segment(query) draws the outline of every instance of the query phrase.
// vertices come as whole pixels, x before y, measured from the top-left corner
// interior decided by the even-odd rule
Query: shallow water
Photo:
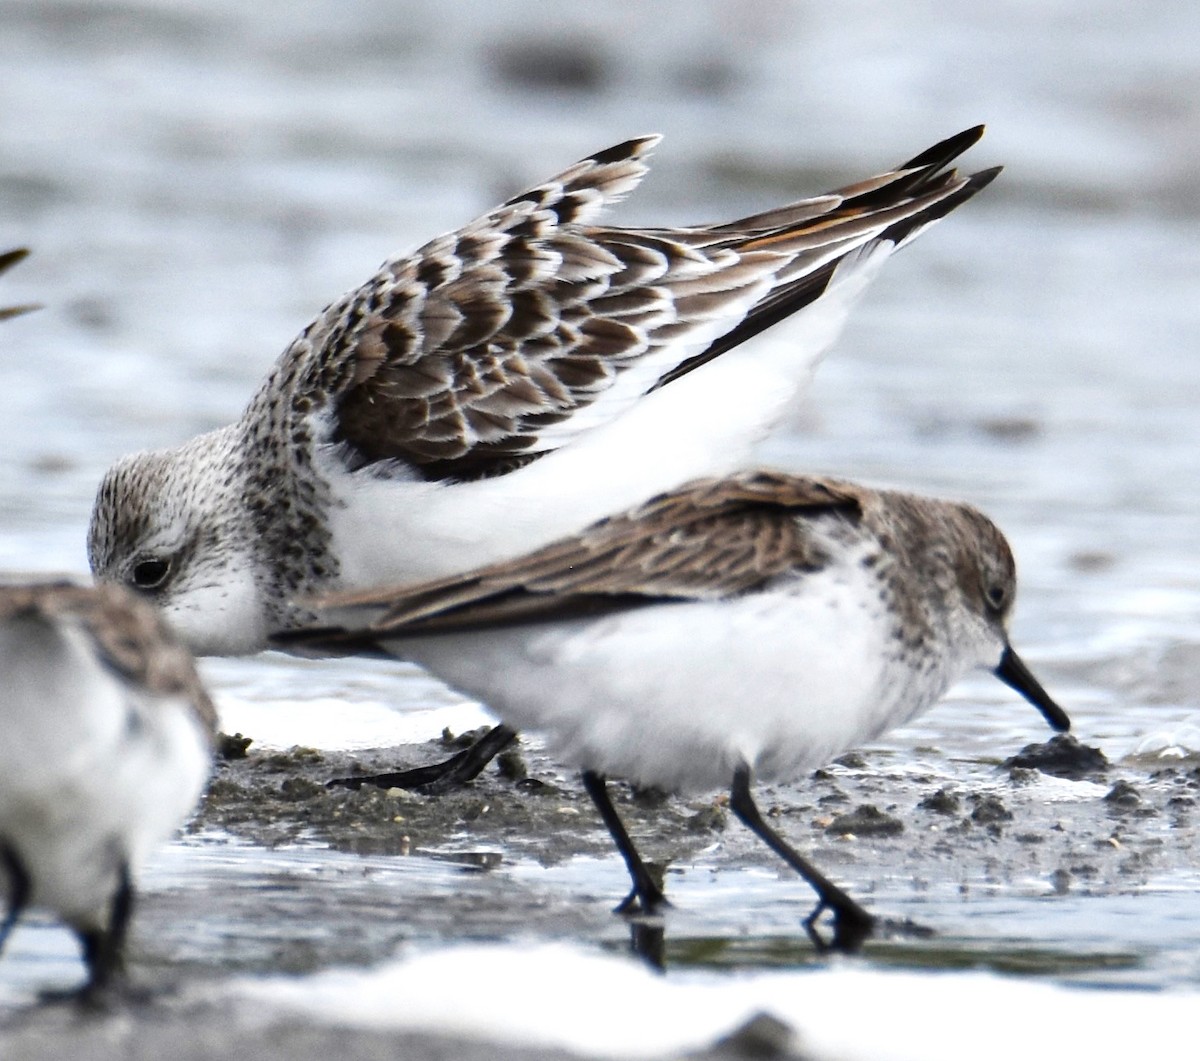
[[[0,280],[1,302],[39,301],[44,310],[4,325],[0,402],[0,568],[84,571],[83,535],[96,481],[113,458],[132,449],[171,444],[234,418],[276,354],[315,311],[399,249],[414,246],[583,154],[642,131],[666,132],[652,175],[618,217],[671,222],[735,215],[877,170],[964,126],[990,123],[972,163],[1008,166],[1000,181],[890,264],[765,460],[971,500],[1007,530],[1022,567],[1014,642],[1071,714],[1080,739],[1146,769],[1159,756],[1200,751],[1200,377],[1193,352],[1199,329],[1200,8],[1179,2],[1154,5],[1043,3],[808,4],[691,2],[578,4],[554,12],[520,1],[475,5],[314,0],[265,15],[235,2],[0,0],[0,247],[30,245],[35,255]],[[1179,856],[1129,890],[1046,901],[1048,881],[1002,882],[957,904],[958,879],[948,875],[923,894],[881,878],[870,902],[936,924],[940,943],[886,950],[870,961],[925,969],[981,965],[1058,981],[1194,990],[1196,865]],[[478,724],[479,710],[413,672],[267,656],[204,666],[228,721],[265,741],[366,747]],[[711,884],[688,872],[670,884],[685,911],[667,938],[670,964],[748,968],[811,960],[773,871],[724,866]],[[1042,737],[1039,717],[989,678],[965,681],[944,704],[880,744],[896,770],[928,768],[919,749],[933,747],[960,779]],[[492,917],[538,888],[567,911],[572,896],[620,893],[620,865],[588,859],[547,868],[520,859],[478,878],[422,858],[359,866],[389,894],[437,894],[483,881]],[[147,882],[165,932],[172,893],[212,885],[258,897],[274,875],[354,876],[355,857],[310,850],[270,853],[211,840],[170,849]],[[20,932],[0,968],[0,998],[75,975],[70,940],[50,928]],[[181,931],[206,965],[268,969],[271,940],[234,924]],[[622,946],[624,933],[592,905],[545,935]],[[313,963],[382,957],[398,937],[381,927],[357,951],[315,948]],[[300,915],[279,928],[279,947],[289,949]]]

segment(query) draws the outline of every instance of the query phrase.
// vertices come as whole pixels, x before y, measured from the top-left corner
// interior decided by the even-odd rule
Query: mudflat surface
[[[613,955],[635,952],[673,977],[700,970],[820,967],[825,961],[800,927],[812,904],[811,891],[730,815],[725,797],[684,799],[612,785],[614,800],[646,859],[662,870],[674,906],[663,918],[629,922],[611,911],[627,885],[619,859],[580,785],[539,752],[519,749],[460,791],[433,796],[399,790],[327,788],[329,779],[434,762],[454,750],[454,744],[432,742],[353,753],[248,748],[243,757],[222,760],[200,811],[186,835],[149,874],[130,953],[136,981],[150,992],[147,1001],[106,1014],[82,1015],[75,1007],[12,1005],[0,1010],[0,1046],[6,1059],[257,1056],[322,1059],[333,1049],[347,1059],[571,1056],[460,1038],[454,1026],[418,1032],[340,1026],[326,1014],[276,1012],[238,996],[245,977],[313,974],[330,967],[370,969],[406,948],[495,940],[570,941]],[[1016,762],[955,762],[928,748],[900,760],[887,750],[850,754],[796,786],[762,786],[758,802],[772,824],[884,921],[858,961],[877,968],[986,969],[1096,984],[1154,979],[1155,953],[1126,945],[1078,947],[1070,938],[1080,909],[1154,890],[1153,881],[1196,872],[1195,812],[1200,773],[1191,763],[1108,763],[1098,750],[1058,737],[1017,751]],[[70,942],[59,937],[56,971],[71,981]],[[713,1044],[711,1056],[744,1056],[745,1040]],[[55,929],[37,926],[24,932],[50,937]]]

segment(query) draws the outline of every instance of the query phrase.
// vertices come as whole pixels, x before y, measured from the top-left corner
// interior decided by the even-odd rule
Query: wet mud
[[[191,830],[198,831],[218,829],[265,847],[310,842],[358,855],[459,854],[465,861],[476,848],[480,863],[521,856],[548,866],[577,855],[604,855],[613,848],[578,780],[541,755],[531,758],[520,748],[503,754],[475,781],[456,790],[433,795],[397,788],[385,789],[368,784],[356,790],[329,782],[437,763],[462,747],[479,733],[447,734],[429,744],[351,753],[302,748],[258,753],[251,744],[244,753],[222,758]],[[611,786],[615,804],[634,835],[648,838],[646,857],[653,862],[654,852],[687,858],[711,842],[711,835],[726,828],[725,796],[691,801],[615,783]]]
[[[130,955],[136,978],[151,989],[130,1037],[128,1012],[82,1018],[69,1007],[23,1007],[0,1014],[3,1057],[39,1059],[70,1055],[86,1036],[88,1058],[175,1056],[319,1057],[335,1042],[347,1058],[477,1056],[478,1047],[449,1039],[288,1025],[285,1032],[250,1015],[223,1012],[228,1002],[204,1002],[204,988],[231,975],[310,972],[333,965],[367,965],[388,959],[405,943],[537,937],[592,941],[611,950],[646,945],[646,925],[629,926],[611,911],[627,887],[619,858],[576,777],[524,744],[458,791],[433,796],[398,789],[329,787],[329,780],[423,765],[447,757],[461,743],[448,735],[427,744],[349,753],[297,747],[280,752],[229,739],[178,858],[237,861],[243,851],[256,868],[149,891],[139,911]],[[1018,949],[988,957],[939,947],[937,930],[913,931],[905,895],[949,895],[969,909],[973,892],[1033,898],[1114,893],[1196,861],[1195,811],[1200,792],[1200,769],[1188,762],[1112,764],[1094,748],[1060,737],[991,763],[950,761],[932,748],[899,757],[882,750],[850,754],[793,786],[759,785],[758,804],[774,826],[882,919],[883,931],[866,946],[865,959],[884,963],[1070,972],[1080,957],[1027,939]],[[707,930],[701,915],[649,930],[654,959],[667,968],[803,964],[824,960],[798,927],[812,905],[811,892],[727,812],[727,796],[679,797],[612,784],[613,800],[647,861],[664,874],[666,890],[698,871],[716,877],[760,866],[777,871],[768,902],[796,924],[793,933]],[[573,865],[580,855],[609,870],[563,887],[541,885],[542,872]],[[714,1047],[711,1056],[740,1056],[745,1043],[736,1037]],[[1135,956],[1092,955],[1091,966],[1136,961]],[[939,903],[921,908],[937,922]],[[739,902],[736,877],[727,904]]]
[[[907,864],[936,866],[941,857],[1003,863],[1012,875],[1069,872],[1114,883],[1137,868],[1182,857],[1189,843],[1200,782],[1200,768],[1190,762],[1112,765],[1099,749],[1061,735],[992,764],[951,764],[929,750],[930,771],[924,774],[907,758],[892,771],[888,752],[851,753],[797,785],[759,785],[759,805],[780,830],[820,858],[851,866],[885,860],[895,874]],[[310,843],[357,855],[479,854],[480,863],[524,857],[547,867],[578,855],[618,856],[577,779],[537,752],[516,751],[459,791],[433,795],[399,789],[329,787],[329,780],[437,762],[463,745],[448,734],[429,744],[352,753],[293,748],[282,752],[247,749],[243,756],[222,759],[191,831],[220,830],[264,847]],[[775,858],[729,816],[726,794],[680,797],[612,782],[613,801],[649,862],[689,861],[720,838],[723,858],[772,864]],[[947,770],[958,767],[963,778],[947,781]],[[1088,867],[1074,865],[1089,851]]]

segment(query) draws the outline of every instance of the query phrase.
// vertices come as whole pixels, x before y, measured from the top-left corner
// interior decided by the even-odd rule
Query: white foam
[[[251,700],[229,695],[217,695],[217,703],[222,729],[230,733],[242,733],[252,738],[257,747],[284,748],[299,745],[327,750],[354,750],[428,741],[447,727],[456,734],[496,722],[480,705],[466,700],[425,709],[398,711],[384,702],[321,697],[308,700]]]
[[[1199,993],[1079,989],[1041,980],[1009,978],[987,973],[886,972],[846,963],[818,969],[726,974],[695,972],[659,976],[634,959],[600,955],[564,944],[463,946],[421,953],[368,970],[335,968],[315,975],[234,981],[232,993],[254,1003],[343,1026],[439,1033],[487,1041],[568,1050],[583,1056],[662,1057],[702,1049],[764,1011],[793,1027],[805,1056],[871,1061],[1003,1060],[1026,1056],[1120,1059],[1156,1052],[1153,1044],[1182,1043],[1191,1039]]]

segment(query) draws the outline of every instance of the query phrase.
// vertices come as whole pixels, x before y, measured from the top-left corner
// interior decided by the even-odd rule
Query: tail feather
[[[797,255],[793,262],[778,273],[780,280],[736,325],[695,356],[679,364],[656,384],[660,387],[694,370],[818,300],[827,290],[832,277],[848,256],[889,242],[894,250],[916,238],[921,232],[971,198],[1000,174],[1000,166],[985,170],[964,178],[945,166],[979,140],[985,127],[978,125],[942,141],[890,172],[843,188],[826,196],[770,211],[709,231],[733,234],[740,229],[743,238],[730,240],[742,252],[761,250]],[[768,232],[769,223],[779,226]]]

